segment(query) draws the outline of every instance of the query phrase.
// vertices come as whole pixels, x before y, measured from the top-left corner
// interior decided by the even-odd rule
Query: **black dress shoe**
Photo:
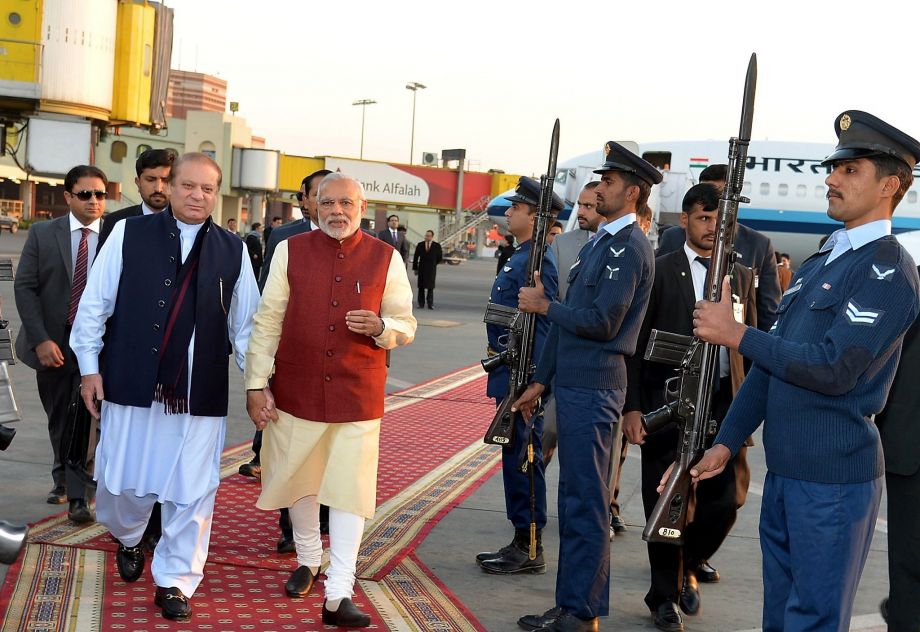
[[[161,611],[164,618],[177,621],[188,621],[192,613],[192,609],[186,596],[176,587],[164,588],[157,586],[155,596],[155,605],[161,608]]]
[[[530,631],[542,629],[551,625],[565,612],[561,607],[556,606],[544,612],[542,615],[526,615],[518,619],[518,624],[522,629]]]
[[[610,527],[616,535],[624,534],[627,530],[627,526],[624,520],[620,516],[615,514],[611,514]]]
[[[888,604],[889,598],[886,597],[880,604],[880,613],[883,619],[887,623],[888,621]]]
[[[487,573],[500,575],[524,573],[539,574],[545,573],[546,569],[542,547],[538,547],[536,558],[532,560],[529,557],[529,546],[522,548],[516,543],[511,546],[499,557],[484,560],[479,563],[480,567]]]
[[[676,603],[666,601],[659,605],[652,617],[654,625],[660,630],[667,632],[683,632],[684,628],[681,615]]]
[[[711,566],[707,560],[703,560],[698,566],[695,572],[696,577],[699,582],[708,583],[716,583],[720,581],[720,574],[718,570]]]
[[[296,550],[295,544],[292,535],[282,534],[282,537],[277,541],[276,549],[279,554],[286,554],[295,552]]]
[[[299,566],[292,574],[285,584],[285,591],[288,596],[293,597],[304,597],[308,595],[314,584],[316,577],[309,567],[305,566]]]
[[[544,628],[540,628],[538,632],[598,632],[599,629],[598,618],[588,619],[581,619],[570,613],[565,612],[550,625]]]
[[[476,555],[476,563],[481,566],[481,563],[487,560],[494,559],[501,557],[508,553],[508,550],[513,547],[513,542],[496,551],[490,552],[481,552]]]
[[[88,507],[84,499],[71,499],[69,502],[68,518],[75,523],[79,525],[93,523],[96,519]]]
[[[137,581],[143,573],[145,562],[145,555],[143,549],[140,545],[132,547],[126,547],[120,543],[116,556],[116,562],[117,568],[122,579],[128,583]]]
[[[358,609],[351,599],[345,598],[340,603],[338,609],[334,612],[327,610],[326,605],[326,601],[323,602],[322,615],[322,622],[327,625],[333,625],[341,627],[353,628],[366,627],[370,625],[370,616]]]
[[[64,487],[60,486],[56,486],[49,492],[46,501],[49,504],[62,504],[68,501],[67,500],[66,491]]]
[[[240,475],[261,479],[261,469],[259,457],[255,457],[250,462],[242,464],[239,468],[238,472]]]
[[[697,580],[693,572],[685,573],[682,589],[679,596],[679,605],[681,610],[686,614],[692,616],[697,615],[700,609],[701,601]]]

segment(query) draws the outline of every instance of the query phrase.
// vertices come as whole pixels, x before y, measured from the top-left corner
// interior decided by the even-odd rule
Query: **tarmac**
[[[494,476],[450,513],[432,531],[417,551],[421,560],[469,608],[487,630],[498,632],[517,630],[516,619],[525,614],[543,612],[554,605],[558,544],[556,501],[558,466],[554,461],[547,471],[549,522],[543,534],[547,571],[544,575],[496,576],[483,573],[474,562],[476,552],[496,549],[510,541],[513,532],[505,516],[501,476]],[[476,259],[439,267],[434,310],[416,310],[419,326],[414,344],[393,351],[387,387],[389,393],[477,363],[485,351],[483,313],[495,271],[495,259]],[[762,449],[756,446],[747,453],[753,476],[750,492],[732,533],[711,562],[723,576],[719,584],[701,584],[702,608],[699,616],[683,618],[687,631],[726,632],[755,632],[761,625],[762,595],[758,525],[762,485],[766,471]],[[17,523],[33,523],[66,509],[66,505],[46,505],[45,498],[52,486],[50,472],[52,458],[44,413],[37,394],[34,371],[20,363],[9,368],[22,418],[12,445],[0,455],[1,519]],[[630,528],[611,543],[610,617],[601,619],[601,630],[614,631],[655,630],[643,599],[649,580],[646,549],[640,535],[644,524],[640,487],[639,450],[633,446],[624,465],[620,495],[621,513]],[[877,529],[855,602],[851,630],[879,632],[885,629],[877,607],[888,591],[887,558],[886,501],[883,497]],[[236,446],[251,439],[253,427],[245,412],[242,377],[235,367],[231,367],[231,397],[226,446]],[[9,321],[14,339],[20,328],[11,282],[1,282],[3,317]],[[11,257],[16,265],[28,232],[22,231],[15,235],[0,233],[0,258]],[[470,419],[485,430],[490,419]],[[6,567],[0,564],[0,580],[6,575]],[[406,458],[410,460],[413,447],[407,445]]]

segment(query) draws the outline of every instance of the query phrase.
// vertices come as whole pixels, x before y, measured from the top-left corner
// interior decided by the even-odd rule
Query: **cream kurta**
[[[303,420],[279,410],[279,421],[268,425],[263,431],[262,466],[262,492],[257,504],[262,510],[288,507],[304,496],[317,495],[320,503],[368,518],[373,516],[376,504],[376,482],[380,420],[358,420],[348,423],[325,423],[320,420]],[[288,242],[282,242],[277,246],[250,337],[245,361],[245,382],[247,390],[265,387],[274,369],[274,356],[279,346],[290,290],[287,273],[288,259]],[[390,262],[379,315],[385,323],[384,333],[374,339],[379,348],[390,349],[409,343],[414,339],[417,322],[412,314],[413,296],[404,263],[398,252],[394,251]],[[330,324],[307,322],[306,327]]]

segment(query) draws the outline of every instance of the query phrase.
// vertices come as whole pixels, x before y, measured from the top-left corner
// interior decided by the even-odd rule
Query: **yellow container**
[[[18,0],[14,2],[3,2],[0,11],[0,98],[38,98],[40,91],[42,0]]]
[[[142,126],[151,125],[150,103],[153,69],[153,57],[156,9],[145,2],[135,2],[131,0],[120,0],[117,9],[114,79],[113,87],[111,123],[126,123]]]
[[[280,191],[287,191],[296,192],[300,190],[301,183],[304,178],[314,172],[324,168],[325,163],[324,159],[281,154],[279,165],[279,170],[278,187]]]

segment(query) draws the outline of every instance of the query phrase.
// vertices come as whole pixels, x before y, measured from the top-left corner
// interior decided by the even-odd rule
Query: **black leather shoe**
[[[718,570],[711,566],[707,560],[703,560],[698,566],[695,572],[696,577],[699,582],[706,583],[718,583],[720,580],[720,574]]]
[[[490,552],[481,552],[476,555],[476,563],[481,566],[484,561],[501,557],[508,553],[508,550],[513,547],[513,542],[496,551]]]
[[[885,623],[888,623],[888,604],[889,598],[886,597],[880,604],[880,613]]]
[[[299,566],[292,574],[285,584],[285,591],[288,596],[293,597],[304,597],[308,595],[314,584],[316,577],[309,567],[305,566]]]
[[[285,554],[292,553],[296,551],[294,540],[292,535],[282,534],[282,537],[278,541],[276,547],[278,554]]]
[[[155,596],[155,605],[161,608],[161,611],[164,618],[177,621],[188,621],[192,613],[192,609],[186,596],[176,587],[164,588],[157,586]]]
[[[589,619],[587,620],[579,618],[570,613],[564,613],[549,626],[539,629],[539,632],[598,632],[598,618]]]
[[[529,546],[522,549],[519,544],[514,544],[506,550],[502,556],[496,558],[484,560],[479,564],[484,571],[491,574],[512,574],[523,573],[540,574],[545,573],[546,569],[542,547],[538,547],[536,558],[532,560],[529,557]]]
[[[68,518],[75,523],[80,525],[95,522],[95,517],[88,507],[84,499],[71,499],[69,502]]]
[[[49,492],[46,501],[49,504],[64,504],[67,500],[66,491],[64,487],[60,487],[56,486]]]
[[[252,459],[250,462],[242,464],[239,468],[238,472],[240,475],[261,479],[261,470],[260,461],[258,457]]]
[[[120,543],[116,556],[116,562],[117,568],[122,579],[128,583],[137,581],[143,573],[145,562],[145,555],[143,549],[140,545],[132,547],[126,547]]]
[[[652,617],[654,625],[660,630],[667,632],[683,632],[684,628],[681,615],[676,603],[666,601],[659,605]]]
[[[322,615],[322,622],[327,625],[333,625],[341,627],[354,628],[366,627],[370,625],[370,616],[358,609],[351,599],[345,598],[340,603],[337,611],[333,612],[326,609],[326,601],[323,602]]]
[[[543,629],[553,624],[565,611],[560,607],[556,606],[544,612],[542,615],[526,615],[518,619],[518,624],[522,629],[530,631]]]
[[[692,616],[697,615],[700,609],[701,601],[697,580],[693,572],[685,573],[682,589],[679,596],[679,605],[681,610],[686,614]]]
[[[616,535],[624,534],[627,530],[627,526],[625,522],[621,517],[612,513],[610,521],[610,527]]]

